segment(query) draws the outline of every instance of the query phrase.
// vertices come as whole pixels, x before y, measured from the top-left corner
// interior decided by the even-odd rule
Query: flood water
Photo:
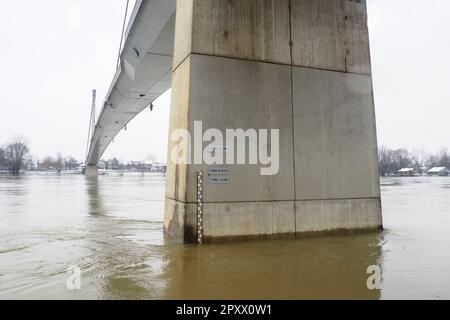
[[[54,175],[35,174],[15,177],[0,174],[0,299],[313,299],[318,298],[391,299],[395,298],[418,299],[450,299],[450,178],[382,178],[383,213],[386,231],[355,235],[289,240],[258,241],[197,246],[173,243],[162,234],[165,178],[157,174],[142,175],[138,174],[111,175],[90,179],[80,175]],[[369,290],[367,286],[367,268],[372,265],[380,265],[382,273],[381,289]],[[79,267],[81,284],[80,290],[69,290],[66,283],[71,274],[68,268]]]

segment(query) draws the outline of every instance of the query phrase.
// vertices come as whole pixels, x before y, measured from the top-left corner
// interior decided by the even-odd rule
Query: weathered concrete
[[[293,237],[295,233],[295,205],[294,201],[287,201],[267,202],[258,201],[254,202],[224,202],[204,203],[204,209],[206,213],[204,220],[204,238],[206,242],[229,241],[240,239],[258,239],[288,237]],[[166,201],[166,217],[164,225],[165,230],[170,234],[186,242],[196,242],[197,221],[196,218],[196,203],[186,203],[167,198]]]
[[[365,0],[354,1],[350,0],[292,0],[292,11],[293,65],[328,70],[366,74],[371,74],[371,69],[368,30],[367,25],[367,13]]]
[[[379,198],[371,199],[353,199],[331,200],[301,201],[296,201],[296,221],[299,221],[296,225],[296,232],[300,234],[310,234],[315,232],[350,231],[382,229],[381,208],[381,203]]]
[[[242,237],[253,238],[264,238],[283,237],[294,234],[295,230],[295,207],[293,201],[276,201],[265,202],[260,201],[256,202],[237,202],[229,203],[225,202],[205,203],[205,209],[204,236],[206,241],[223,240],[233,239]]]
[[[188,222],[188,219],[195,216],[195,204],[186,204],[185,202],[179,201],[172,199],[166,197],[165,206],[165,211],[164,230],[173,236],[176,236],[177,238],[186,242],[195,242],[194,235],[196,229],[196,225],[195,221]]]
[[[237,1],[209,0],[187,0],[193,4],[193,14],[191,50],[186,53],[203,54],[277,63],[290,64],[289,29],[289,0],[241,0]]]
[[[84,175],[88,177],[95,176],[99,175],[98,174],[98,167],[96,166],[87,166],[84,170]]]
[[[273,176],[260,176],[260,165],[228,165],[232,174],[232,182],[228,184],[206,184],[204,191],[205,202],[271,201],[294,200],[293,148],[291,91],[289,84],[291,80],[290,70],[289,66],[193,54],[189,56],[190,76],[189,109],[182,109],[187,111],[188,118],[187,127],[190,132],[194,131],[193,120],[202,120],[204,129],[213,128],[219,128],[225,136],[225,129],[243,128],[270,129],[282,128],[280,132],[280,169],[278,174]],[[206,173],[208,169],[207,165],[188,166],[186,179],[190,182],[195,180],[197,171],[202,170]],[[196,202],[196,189],[187,187],[185,191],[186,197],[186,202]],[[206,149],[206,143],[202,146]]]
[[[204,241],[211,241],[247,238],[260,238],[333,231],[378,229],[382,227],[377,157],[377,148],[365,1],[335,0],[177,0],[170,133],[181,128],[193,132],[194,121],[203,121],[203,129],[216,128],[224,133],[225,129],[280,129],[280,172],[274,176],[260,176],[259,165],[230,165],[231,179],[229,183],[219,184],[205,182],[203,191]],[[176,165],[169,162],[167,178],[165,229],[171,234],[187,242],[195,242],[197,230],[197,171],[209,172],[206,165]],[[177,143],[170,141],[168,160]]]
[[[173,73],[172,92],[171,104],[172,104],[169,121],[169,132],[171,133],[175,130],[188,128],[188,111],[190,106],[189,102],[190,98],[189,92],[190,84],[190,60],[188,59]],[[168,150],[166,197],[170,199],[176,199],[177,201],[186,202],[186,194],[187,190],[186,179],[186,164],[176,164],[170,160],[171,158],[171,153],[178,144],[169,138]]]
[[[375,117],[372,95],[372,85],[370,76],[293,67],[294,105],[295,154],[296,176],[296,199],[301,200],[326,199],[371,198],[380,197],[380,192],[377,153]]]

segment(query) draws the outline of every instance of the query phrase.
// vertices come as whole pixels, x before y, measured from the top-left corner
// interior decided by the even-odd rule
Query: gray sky
[[[2,64],[0,82],[0,144],[6,143],[14,134],[21,134],[29,138],[33,154],[38,156],[55,155],[58,151],[84,160],[92,89],[98,89],[98,111],[114,74],[126,0],[2,0],[0,6],[0,55]],[[368,0],[374,84],[379,143],[393,147],[406,147],[411,149],[435,151],[443,147],[450,147],[450,61],[450,0]],[[128,126],[128,130],[119,134],[104,156],[106,158],[115,156],[123,160],[141,160],[154,153],[161,160],[165,162],[170,102],[170,91],[158,100],[152,113],[144,111]],[[75,17],[78,10],[80,14],[79,24]]]

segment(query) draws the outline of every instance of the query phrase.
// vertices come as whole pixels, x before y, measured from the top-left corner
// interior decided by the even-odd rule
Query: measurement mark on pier
[[[231,170],[230,168],[225,166],[220,166],[222,167],[212,167],[208,168],[208,183],[215,184],[227,184],[231,182]]]
[[[203,216],[204,218],[203,211],[203,173],[202,171],[198,171],[197,176],[197,240],[198,244],[202,244],[203,242]]]

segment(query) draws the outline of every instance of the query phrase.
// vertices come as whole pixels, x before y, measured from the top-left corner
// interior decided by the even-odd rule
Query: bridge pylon
[[[200,233],[204,242],[257,238],[292,237],[323,233],[347,232],[382,229],[376,130],[366,5],[365,1],[343,0],[178,0],[177,4],[173,68],[165,219],[164,226],[168,233],[184,242],[198,242]],[[226,137],[226,129],[279,130],[279,171],[273,175],[262,175],[265,164],[197,163],[193,158],[191,162],[175,162],[171,160],[183,143],[178,134],[180,128],[193,135],[200,123],[204,131],[212,129]],[[194,155],[197,148],[213,157],[207,142],[203,140],[203,145],[189,144],[190,155]],[[216,142],[212,149],[228,155],[232,142]],[[202,199],[198,198],[198,172],[203,173]],[[246,145],[247,153],[252,146]],[[271,150],[270,139],[267,148]]]

